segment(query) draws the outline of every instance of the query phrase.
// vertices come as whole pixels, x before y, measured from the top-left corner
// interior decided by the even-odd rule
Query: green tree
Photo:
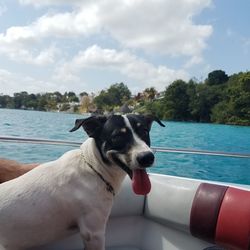
[[[216,123],[220,123],[227,124],[231,116],[227,101],[222,101],[218,103],[213,107],[211,115],[211,121]]]
[[[165,112],[164,113],[164,118],[172,120],[186,120],[190,117],[189,108],[189,97],[187,93],[187,83],[182,80],[175,80],[166,90],[165,95],[163,100]]]
[[[57,91],[53,93],[53,96],[56,102],[58,103],[62,102],[63,98],[63,95],[59,92]]]
[[[102,90],[99,95],[98,95],[94,98],[94,102],[98,109],[104,111],[102,110],[107,110],[110,105],[111,105],[111,101],[108,96],[107,91],[103,90]]]
[[[114,107],[119,106],[120,106],[131,98],[131,93],[127,86],[123,83],[117,83],[112,85],[106,90],[102,90],[99,95],[94,98],[94,102],[96,105],[98,109],[105,110],[109,110],[109,111],[113,110]]]
[[[241,73],[232,75],[229,80],[227,86],[225,93],[223,102],[217,104],[213,110],[212,119],[213,122],[232,124],[250,125],[250,72]]]
[[[222,84],[228,81],[229,77],[228,76],[224,71],[220,70],[215,70],[213,71],[208,74],[208,79],[207,77],[206,83],[211,86],[213,85],[217,85]]]
[[[70,109],[70,105],[67,103],[63,103],[61,107],[60,106],[60,111],[68,111]]]
[[[14,104],[14,108],[18,109],[23,108],[27,108],[29,99],[29,94],[25,91],[23,91],[19,93],[14,93],[14,97],[13,100]]]
[[[0,108],[14,108],[14,105],[13,98],[7,95],[0,95]]]
[[[46,111],[47,99],[45,95],[39,94],[37,96],[37,110],[44,111]]]
[[[89,96],[87,92],[83,91],[85,92],[81,92],[80,95],[79,93],[80,97],[86,96]]]
[[[141,113],[147,113],[152,114],[156,116],[160,119],[163,119],[164,115],[164,105],[162,101],[160,100],[155,100],[151,102],[147,102],[145,105],[145,110]]]
[[[197,117],[196,121],[203,122],[210,122],[211,120],[211,115],[213,107],[222,100],[223,93],[225,86],[226,85],[219,85],[211,86],[204,84],[198,84],[196,88],[196,96],[193,107],[191,113]]]
[[[29,94],[28,97],[28,99],[26,103],[25,102],[26,107],[30,109],[35,109],[36,111],[37,107],[37,96],[34,94]]]
[[[74,92],[67,92],[65,93],[67,101],[70,102],[79,102],[79,99]]]
[[[151,101],[154,100],[157,93],[156,89],[153,87],[149,87],[151,88],[146,88],[143,92],[143,94],[147,100]]]
[[[107,91],[108,97],[110,100],[113,106],[120,106],[125,102],[130,99],[131,95],[131,93],[127,86],[123,83],[117,83],[112,85],[111,85]]]

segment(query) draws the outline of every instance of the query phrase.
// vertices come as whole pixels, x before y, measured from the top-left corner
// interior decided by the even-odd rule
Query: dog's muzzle
[[[136,159],[140,166],[140,167],[145,168],[150,167],[154,162],[154,160],[155,158],[153,153],[149,151],[145,151],[147,152],[142,152],[137,155]]]

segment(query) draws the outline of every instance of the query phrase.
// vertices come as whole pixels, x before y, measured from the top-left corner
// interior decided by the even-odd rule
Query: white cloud
[[[4,69],[1,69],[0,67],[0,79],[1,81],[0,82],[3,81],[3,80],[8,78],[11,74],[10,72]]]
[[[103,4],[99,14],[105,29],[116,39],[126,47],[131,48],[142,49],[148,52],[149,51],[173,56],[186,55],[190,56],[199,55],[206,46],[205,40],[212,34],[212,27],[208,25],[196,25],[193,21],[193,17],[203,9],[209,6],[212,1],[206,0],[194,1],[178,0],[174,1],[170,0],[127,1],[125,0],[120,4],[115,4],[115,2],[104,5]],[[112,9],[112,15],[109,14],[108,9]]]
[[[103,49],[97,45],[93,45],[85,50],[86,51],[80,51],[77,56],[73,59],[73,63],[75,66],[86,67],[97,67],[104,68],[102,67],[110,68],[114,68],[122,66],[127,64],[130,62],[135,60],[135,56],[132,55],[127,51],[118,52],[114,49]]]
[[[60,51],[60,49],[55,47],[54,45],[50,45],[50,46],[41,50],[26,47],[27,46],[16,45],[12,43],[1,42],[1,36],[0,39],[0,54],[6,55],[8,58],[14,61],[24,63],[40,66],[45,66],[49,64],[53,64],[55,62],[56,58]]]
[[[49,79],[47,80],[40,80],[33,77],[27,75],[19,74],[3,69],[0,68],[0,88],[4,95],[5,94],[11,95],[16,92],[26,91],[29,93],[34,93],[61,91],[62,93],[69,90],[68,86],[55,81]]]
[[[31,58],[31,63],[33,63],[39,65],[44,65],[53,64],[55,61],[55,57],[59,54],[60,50],[54,46],[52,46],[48,48],[41,51],[35,58]]]
[[[58,37],[65,38],[69,37],[70,38],[83,35],[88,36],[98,32],[99,25],[99,21],[97,15],[97,7],[93,5],[88,5],[87,9],[81,9],[81,11],[77,11],[61,13],[56,14],[52,15],[45,15],[41,17],[32,25],[32,29],[36,32],[38,36],[45,37]]]
[[[82,11],[80,12],[64,13],[60,13],[53,15],[43,15],[34,22],[26,26],[14,26],[7,29],[5,33],[0,33],[0,53],[5,55],[12,60],[38,65],[45,65],[49,63],[53,63],[56,55],[59,49],[56,49],[54,45],[48,45],[48,48],[43,45],[44,41],[48,40],[53,44],[54,38],[76,38],[83,35],[89,35],[96,32],[95,28],[97,27],[96,22],[95,7],[89,7],[87,12]]]
[[[59,64],[55,69],[52,78],[54,81],[66,83],[79,83],[81,82],[81,78],[77,75],[77,71],[78,70],[74,69],[74,66],[69,64],[70,63],[62,63],[64,64]]]
[[[88,6],[87,10],[59,13],[52,15],[47,14],[40,17],[34,22],[29,25],[25,26],[14,26],[7,29],[5,33],[0,33],[0,43],[10,43],[14,44],[23,45],[41,41],[43,39],[48,37],[51,38],[58,37],[65,38],[69,37],[70,38],[83,35],[89,35],[97,32],[96,27],[99,26],[96,14],[97,11],[95,6]]]
[[[132,54],[128,51],[118,51],[114,49],[104,49],[96,45],[93,45],[85,50],[80,52],[74,57],[72,61],[64,65],[62,69],[66,68],[69,75],[75,75],[79,72],[84,69],[92,68],[103,69],[112,71],[116,71],[132,79],[140,84],[142,88],[154,86],[161,90],[165,89],[166,85],[179,78],[188,79],[188,74],[183,70],[176,70],[168,68],[162,65],[156,67],[152,64]],[[63,69],[62,72],[66,72]]]
[[[150,0],[144,1],[120,0],[119,3],[114,0],[105,1],[95,0],[18,0],[23,5],[32,5],[36,7],[55,5],[68,5],[72,8],[63,8],[65,12],[60,12],[61,8],[57,8],[57,12],[51,12],[51,8],[44,7],[44,15],[37,17],[34,21],[22,26],[13,26],[0,33],[0,54],[15,62],[30,64],[36,66],[45,66],[50,65],[50,72],[47,77],[49,85],[45,84],[48,89],[60,84],[58,88],[65,89],[71,82],[75,87],[85,80],[79,69],[87,69],[91,68],[104,70],[117,73],[141,84],[142,88],[153,85],[159,89],[165,88],[167,84],[178,78],[187,79],[188,75],[186,70],[195,65],[203,63],[202,53],[206,47],[207,40],[212,32],[212,26],[197,24],[194,20],[194,16],[198,15],[202,10],[211,6],[213,0]],[[146,54],[150,58],[152,54],[156,59],[159,54],[163,61],[166,57],[170,62],[172,57],[179,57],[183,64],[179,65],[179,69],[175,69],[157,62],[157,58],[153,64],[142,56]],[[38,91],[44,82],[34,78]],[[108,43],[111,49],[105,49]],[[29,81],[23,85],[30,86]],[[92,43],[99,44],[91,46]],[[139,51],[141,56],[137,55]],[[55,73],[51,76],[51,72]]]
[[[177,56],[185,55],[190,56],[200,56],[206,45],[206,39],[212,34],[212,26],[208,25],[199,25],[194,23],[193,17],[211,5],[211,0],[192,0],[188,1],[184,0],[178,0],[174,1],[170,0],[146,0],[148,1],[140,0],[136,1],[124,0],[119,1],[119,5],[116,0],[104,1],[85,1],[81,3],[81,9],[79,6],[71,12],[60,13],[52,15],[46,15],[41,17],[29,26],[17,27],[15,31],[16,36],[6,33],[6,39],[34,39],[38,37],[55,36],[63,37],[76,36],[89,36],[103,31],[107,33],[114,39],[127,48],[134,48],[168,55]],[[22,0],[21,3],[38,4],[60,4],[65,3],[72,4],[70,0],[52,1],[42,1]],[[73,4],[81,2],[79,1],[73,1]]]
[[[41,81],[38,81],[30,77],[15,74],[10,72],[10,71],[3,69],[0,68],[0,89],[6,94],[12,95],[13,93],[23,91],[37,92],[41,92],[41,89],[43,89],[45,85],[45,83]]]
[[[19,0],[20,4],[27,5],[34,5],[36,7],[46,6],[53,5],[63,5],[68,4],[66,5],[78,4],[82,3],[82,0],[39,0],[41,1],[37,0]]]
[[[194,66],[202,63],[203,62],[203,58],[200,56],[194,56],[190,58],[191,59],[187,61],[184,66],[185,69],[188,69]]]

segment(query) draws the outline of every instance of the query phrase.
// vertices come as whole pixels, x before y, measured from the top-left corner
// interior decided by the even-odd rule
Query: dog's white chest
[[[0,198],[1,202],[0,207],[0,248],[7,249],[21,249],[43,244],[75,233],[79,230],[79,223],[85,227],[87,232],[91,228],[95,227],[98,223],[105,224],[110,212],[113,200],[113,196],[105,190],[105,185],[93,171],[84,165],[80,159],[80,150],[74,150],[67,153],[56,161],[44,165],[15,180],[2,184],[0,191]]]

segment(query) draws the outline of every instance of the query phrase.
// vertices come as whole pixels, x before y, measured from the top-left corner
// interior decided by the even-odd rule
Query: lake
[[[160,127],[157,123],[153,124],[151,132],[151,142],[152,146],[209,150],[244,153],[250,153],[250,127],[195,123],[173,122],[164,122],[165,128]],[[245,159],[227,158],[215,156],[191,155],[168,153],[156,153],[156,162],[149,172],[159,173],[177,176],[244,184],[250,184],[250,159]],[[83,130],[79,130],[73,133],[68,132],[74,125],[75,119],[83,117],[82,115],[19,110],[0,109],[0,135],[11,136],[29,137],[55,139],[75,141],[84,141],[87,137]],[[67,146],[38,145],[30,144],[23,144],[0,142],[0,157],[8,158],[24,162],[42,162],[56,159],[66,151],[73,149],[73,147]]]

